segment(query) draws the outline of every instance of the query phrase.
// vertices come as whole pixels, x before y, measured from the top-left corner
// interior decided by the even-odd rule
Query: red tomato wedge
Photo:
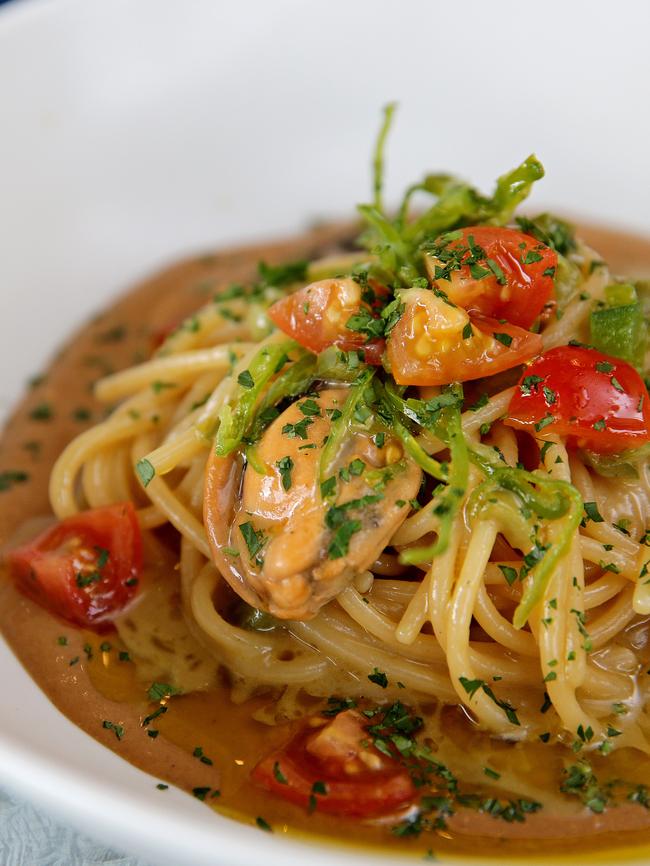
[[[252,773],[253,780],[268,791],[304,808],[316,807],[319,811],[349,817],[369,817],[391,814],[415,800],[415,787],[407,771],[395,759],[387,757],[370,745],[362,746],[368,735],[363,725],[364,718],[352,710],[346,710],[319,728],[309,727],[294,738],[285,748],[270,755],[259,763]]]
[[[438,238],[425,260],[430,279],[455,303],[473,313],[498,319],[506,319],[511,323],[528,330],[540,314],[545,304],[554,297],[554,277],[557,265],[557,253],[531,236],[511,228],[488,226],[474,226],[447,233]]]
[[[104,624],[120,613],[137,592],[138,578],[142,564],[142,544],[140,530],[133,503],[127,502],[80,513],[63,520],[48,529],[29,543],[10,552],[7,557],[10,570],[18,585],[25,593],[44,607],[76,625],[91,627]]]
[[[541,439],[550,434],[569,436],[575,443],[600,453],[613,453],[640,446],[650,439],[650,398],[641,377],[633,367],[617,358],[605,355],[593,349],[574,346],[562,346],[550,350],[526,367],[510,403],[508,417],[504,423],[512,427],[525,430]]]
[[[345,351],[364,349],[366,363],[379,366],[386,344],[382,338],[368,340],[368,336],[345,327],[352,317],[361,314],[377,317],[371,305],[363,301],[363,287],[351,278],[337,279],[326,279],[315,282],[277,301],[268,309],[268,316],[279,328],[309,350],[318,353],[333,345]],[[380,296],[387,293],[383,287],[373,286],[373,291]]]
[[[387,344],[387,355],[391,372],[396,382],[401,385],[439,385],[470,380],[494,374],[517,366],[540,352],[542,347],[541,337],[510,324],[479,316],[472,317],[463,309],[452,304],[439,294],[427,289],[409,289],[399,294],[406,307],[401,317],[390,333]]]

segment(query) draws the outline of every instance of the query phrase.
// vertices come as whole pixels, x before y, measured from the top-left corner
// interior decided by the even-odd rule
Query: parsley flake
[[[244,388],[249,389],[253,388],[255,384],[253,377],[249,370],[244,370],[238,375],[237,380],[240,386]]]
[[[372,673],[368,675],[368,680],[374,683],[384,689],[388,687],[388,678],[386,674],[375,667]]]

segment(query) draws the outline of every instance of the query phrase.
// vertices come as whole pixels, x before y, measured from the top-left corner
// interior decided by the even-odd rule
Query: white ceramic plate
[[[426,170],[453,169],[484,185],[535,149],[550,172],[534,201],[648,233],[648,110],[650,5],[632,0],[548,5],[466,0],[462,5],[411,0],[224,2],[217,0],[19,0],[0,9],[0,101],[4,123],[0,143],[0,413],[15,398],[28,374],[37,371],[70,328],[139,276],[181,254],[242,239],[283,234],[325,215],[344,214],[369,191],[369,148],[382,102],[396,98],[403,104],[390,150],[389,191],[396,195],[404,183]],[[264,859],[270,866],[307,853],[301,845],[223,820],[178,791],[155,792],[154,780],[123,762],[70,724],[47,701],[0,642],[0,779],[112,844],[141,852],[160,862],[222,866]],[[311,864],[376,862],[377,858],[314,845],[308,851]]]

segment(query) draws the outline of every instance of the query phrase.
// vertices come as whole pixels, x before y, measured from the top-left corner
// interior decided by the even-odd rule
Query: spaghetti
[[[641,465],[639,479],[603,478],[567,449],[560,437],[551,437],[538,472],[574,485],[584,501],[593,502],[604,519],[576,529],[526,629],[515,629],[507,613],[521,596],[521,583],[508,583],[505,569],[521,570],[522,559],[503,559],[494,548],[499,535],[516,551],[530,544],[507,510],[491,519],[477,518],[468,524],[466,507],[483,479],[480,469],[472,467],[462,506],[457,509],[447,550],[432,562],[420,563],[420,580],[406,571],[394,554],[438,533],[441,525],[430,504],[410,514],[391,538],[386,557],[361,574],[311,621],[282,623],[268,632],[255,632],[229,622],[225,610],[233,602],[212,559],[202,516],[206,465],[212,444],[210,431],[237,390],[237,378],[262,349],[287,342],[277,331],[258,342],[230,342],[228,319],[214,317],[224,301],[209,304],[167,341],[153,360],[103,379],[97,386],[97,396],[109,404],[122,401],[107,420],[76,439],[62,454],[51,475],[51,500],[55,514],[62,519],[83,510],[131,499],[138,501],[141,526],[151,529],[170,523],[181,536],[181,573],[186,615],[200,641],[239,678],[254,685],[295,686],[319,696],[357,693],[358,681],[377,666],[386,672],[390,683],[402,683],[409,691],[445,702],[463,702],[486,729],[513,737],[534,737],[550,723],[533,710],[518,712],[520,725],[513,725],[495,701],[480,691],[470,698],[462,681],[498,681],[498,690],[514,708],[539,707],[547,690],[560,727],[570,732],[590,728],[600,737],[614,701],[627,705],[623,741],[645,748],[647,725],[631,647],[625,647],[625,629],[635,617],[634,597],[637,577],[648,555],[641,539],[650,513],[647,466]],[[495,393],[484,407],[461,414],[462,432],[469,445],[498,447],[506,466],[515,467],[520,459],[517,438],[502,422],[513,392],[511,387]],[[576,299],[567,304],[564,316],[543,331],[544,346],[561,346],[586,329],[591,305]],[[601,266],[579,286],[594,301],[601,299],[610,276]],[[134,466],[150,466],[154,476],[145,489],[139,484]],[[595,256],[585,250],[575,257],[586,271]],[[622,672],[618,656],[625,651],[630,660]],[[430,453],[445,452],[444,443],[436,443]],[[245,314],[245,301],[235,308]],[[613,567],[603,571],[603,558]],[[551,670],[557,676],[543,682]]]

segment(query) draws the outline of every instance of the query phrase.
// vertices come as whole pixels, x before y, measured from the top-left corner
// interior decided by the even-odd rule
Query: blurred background
[[[552,0],[540,5],[509,0],[445,2],[434,0],[237,0],[15,0],[0,7],[0,103],[3,107],[3,134],[0,140],[0,291],[8,337],[0,356],[12,358],[11,382],[0,376],[0,399],[5,405],[20,381],[52,351],[65,327],[77,322],[137,277],[179,255],[244,239],[282,235],[319,218],[349,215],[355,203],[369,196],[370,151],[383,104],[394,99],[401,104],[388,151],[388,199],[396,200],[404,184],[428,170],[453,170],[489,190],[495,177],[535,150],[547,168],[547,178],[538,185],[533,204],[649,233],[650,51],[650,4],[642,0]],[[23,340],[25,322],[32,338]]]

